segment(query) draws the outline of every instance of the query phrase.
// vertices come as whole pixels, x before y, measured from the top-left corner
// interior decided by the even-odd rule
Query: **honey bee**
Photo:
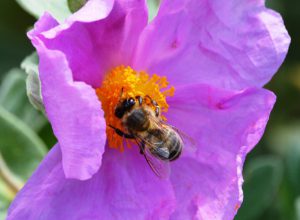
[[[109,125],[119,136],[130,139],[135,139],[140,149],[141,154],[143,154],[147,162],[156,175],[162,178],[167,178],[170,174],[169,162],[177,159],[181,154],[183,147],[183,141],[177,130],[172,126],[165,123],[161,117],[160,108],[156,101],[148,95],[144,97],[139,96],[121,99],[116,107],[114,112],[115,116],[121,120],[124,131]]]

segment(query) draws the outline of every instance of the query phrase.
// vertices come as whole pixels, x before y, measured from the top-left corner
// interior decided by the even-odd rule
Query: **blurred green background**
[[[268,6],[278,11],[282,14],[287,28],[292,38],[292,43],[286,61],[267,87],[269,89],[275,92],[278,98],[263,138],[257,147],[248,155],[245,165],[244,174],[245,182],[243,187],[244,191],[244,202],[235,219],[240,220],[300,220],[300,13],[300,0],[272,0],[267,2]],[[6,209],[14,196],[50,148],[56,141],[49,124],[42,113],[35,110],[29,102],[26,93],[26,73],[20,68],[20,64],[26,56],[30,55],[34,50],[26,36],[26,31],[35,23],[35,17],[24,11],[18,3],[31,2],[38,2],[30,0],[2,0],[0,10],[0,168],[0,220],[5,218]],[[65,3],[62,8],[61,4],[67,0],[45,0],[44,5],[49,11],[54,10],[57,18],[62,19],[68,11]],[[151,17],[155,13],[157,2],[153,0],[148,0],[151,7]],[[34,63],[29,62],[24,64],[27,69],[34,70]],[[36,17],[40,12],[31,11]],[[27,10],[31,10],[30,6]]]

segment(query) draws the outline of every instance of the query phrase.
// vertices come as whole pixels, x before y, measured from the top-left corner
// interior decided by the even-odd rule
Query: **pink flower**
[[[268,82],[284,60],[290,41],[280,15],[264,6],[264,1],[240,0],[219,1],[215,0],[164,0],[155,19],[149,25],[145,0],[90,0],[81,10],[74,14],[62,24],[58,24],[48,13],[43,16],[28,35],[38,52],[40,60],[39,68],[44,104],[58,142],[13,202],[9,210],[8,219],[34,220],[39,219],[203,219],[233,219],[242,201],[242,168],[245,157],[261,138],[275,100],[275,94],[261,87]],[[189,152],[189,145],[184,146],[182,155],[171,163],[171,177],[163,180],[155,176],[136,146],[122,148],[122,140],[108,125],[112,123],[121,129],[122,125],[112,113],[124,83],[125,95],[145,95],[149,92],[156,98],[168,123],[178,128],[194,140],[196,149]],[[167,80],[175,89],[175,94],[172,88],[167,86]],[[147,78],[148,74],[158,74],[151,78]]]

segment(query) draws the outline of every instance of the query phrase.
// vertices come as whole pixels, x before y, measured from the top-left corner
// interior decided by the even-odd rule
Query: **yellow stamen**
[[[96,88],[96,93],[102,105],[102,108],[104,112],[107,125],[111,125],[123,131],[125,129],[122,127],[121,120],[114,115],[115,108],[120,101],[120,97],[122,89],[123,89],[122,99],[139,96],[144,97],[148,95],[159,104],[161,112],[167,112],[169,106],[166,101],[166,96],[173,96],[175,91],[174,87],[168,87],[169,84],[166,77],[161,77],[155,74],[150,77],[147,73],[142,71],[138,72],[134,70],[130,67],[118,66],[109,72],[106,76],[100,88]],[[124,149],[124,143],[122,137],[116,134],[114,130],[108,126],[107,126],[106,130],[108,142],[109,146],[113,148],[120,149],[122,152]]]

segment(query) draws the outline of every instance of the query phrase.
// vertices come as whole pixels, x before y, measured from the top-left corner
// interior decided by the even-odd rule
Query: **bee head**
[[[132,108],[136,103],[135,99],[131,98],[127,98],[129,99],[126,99],[120,103],[121,104],[117,106],[115,110],[115,115],[116,117],[121,119],[124,115],[124,114],[132,109]]]

